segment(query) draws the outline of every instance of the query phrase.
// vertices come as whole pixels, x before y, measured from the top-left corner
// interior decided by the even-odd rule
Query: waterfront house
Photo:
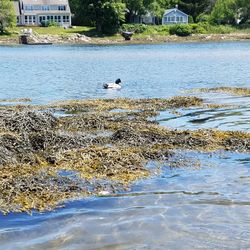
[[[68,0],[20,0],[13,2],[16,15],[17,19],[17,25],[26,26],[39,26],[47,22],[51,22],[56,23],[60,26],[67,27],[71,26],[71,13],[69,4]]]
[[[167,9],[163,15],[162,22],[163,25],[168,24],[178,24],[182,23],[187,24],[188,22],[188,15],[178,9],[178,6],[175,7],[177,8]]]

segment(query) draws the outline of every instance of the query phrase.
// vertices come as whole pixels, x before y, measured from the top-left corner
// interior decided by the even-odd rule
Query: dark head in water
[[[115,82],[116,84],[120,84],[121,83],[121,79],[119,77]]]

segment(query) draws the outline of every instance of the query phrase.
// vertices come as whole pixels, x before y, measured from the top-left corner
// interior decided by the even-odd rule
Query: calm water
[[[171,168],[167,162],[160,175],[135,183],[128,192],[106,197],[92,197],[79,201],[69,202],[65,207],[50,213],[28,215],[24,214],[11,214],[7,216],[0,215],[0,249],[138,249],[250,249],[250,155],[220,152],[214,155],[191,152],[177,152],[177,160],[188,159],[184,168]],[[250,42],[238,43],[211,43],[117,46],[62,46],[40,47],[0,47],[0,98],[13,98],[28,97],[33,99],[33,103],[46,103],[61,99],[130,97],[135,98],[180,96],[192,88],[227,86],[250,87]],[[163,111],[157,119],[164,126],[183,129],[216,128],[227,130],[241,130],[250,132],[250,97],[238,97],[221,94],[202,94],[208,104],[212,102],[236,104],[235,108],[208,109],[204,110],[193,108],[186,110],[178,110],[180,117]],[[101,88],[102,83],[113,81],[119,77],[125,83],[121,91],[106,91]]]

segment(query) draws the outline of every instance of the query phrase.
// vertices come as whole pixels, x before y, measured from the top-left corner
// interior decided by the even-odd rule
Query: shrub
[[[211,18],[209,15],[205,14],[201,14],[197,17],[197,21],[200,22],[209,22]]]
[[[139,34],[145,32],[147,29],[147,25],[143,24],[123,24],[122,26],[122,30],[124,31],[128,31],[133,32]]]
[[[201,24],[203,23],[199,23],[197,24],[190,24],[189,26],[191,27],[193,35],[194,34],[206,34],[207,32],[206,28]]]
[[[41,26],[44,27],[48,27],[49,22],[47,21],[41,21]]]
[[[194,23],[194,21],[193,17],[189,15],[188,18],[188,23]]]
[[[207,33],[216,34],[227,34],[233,32],[235,30],[232,26],[226,25],[211,25],[207,24]]]
[[[49,21],[48,26],[49,27],[57,27],[58,25],[58,23],[53,21]]]
[[[57,27],[58,25],[59,24],[53,21],[42,21],[41,24],[42,27]]]
[[[178,25],[174,25],[169,28],[169,31],[170,35],[186,36],[188,36],[192,34],[192,29],[190,25],[186,24],[176,24]]]

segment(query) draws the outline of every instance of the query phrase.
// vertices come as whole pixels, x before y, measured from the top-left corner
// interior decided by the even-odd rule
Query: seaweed
[[[250,96],[250,88],[238,87],[218,87],[214,88],[203,88],[197,89],[194,91],[201,92],[206,92],[204,93],[213,92],[224,93],[236,95],[245,96]]]
[[[185,162],[185,158],[178,159],[177,150],[189,150],[215,152],[219,150],[229,150],[239,152],[250,152],[250,134],[238,131],[200,130],[193,131],[185,130],[173,130],[160,126],[155,119],[161,110],[172,110],[196,106],[203,107],[203,100],[196,97],[174,97],[169,99],[113,99],[83,100],[67,101],[44,106],[22,105],[1,107],[0,112],[0,209],[1,213],[17,212],[48,211],[62,205],[66,201],[92,195],[99,195],[115,193],[128,188],[134,181],[151,176],[155,172],[147,167],[148,163],[153,161],[159,167],[166,163],[173,167],[184,167],[189,164],[199,165],[188,160]],[[60,110],[71,114],[70,116],[58,117],[54,114]]]

